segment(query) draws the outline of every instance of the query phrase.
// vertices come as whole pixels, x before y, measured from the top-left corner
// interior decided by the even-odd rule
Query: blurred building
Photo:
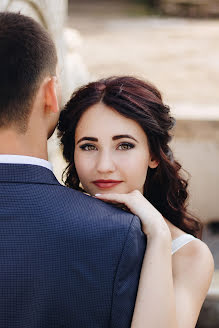
[[[219,0],[160,0],[160,2],[159,6],[161,10],[162,13],[169,15],[179,16],[200,17],[219,17]]]
[[[152,9],[152,13],[157,12],[165,15],[189,17],[219,17],[219,0],[112,0],[108,2],[107,0],[68,0],[69,4],[78,5],[76,4],[87,6],[95,6],[95,8],[104,8],[107,3],[107,7],[109,7],[109,3],[112,7],[116,6],[120,9],[120,6],[132,7],[133,8],[139,6],[142,10],[145,6],[147,10],[148,9]]]

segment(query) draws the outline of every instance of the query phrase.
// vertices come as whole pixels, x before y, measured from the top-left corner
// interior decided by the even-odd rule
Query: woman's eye
[[[94,145],[90,144],[83,144],[85,145],[81,145],[80,148],[85,151],[88,151],[97,150],[97,149]]]
[[[118,148],[120,150],[127,150],[131,149],[135,147],[134,144],[128,143],[123,143],[119,145]]]

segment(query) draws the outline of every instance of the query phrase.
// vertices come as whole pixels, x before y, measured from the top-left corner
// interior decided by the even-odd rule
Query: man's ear
[[[148,164],[150,168],[154,169],[155,168],[159,165],[159,161],[154,158],[153,157],[152,155],[149,161],[149,164]]]
[[[57,89],[57,78],[54,76],[50,78],[45,82],[44,88],[45,86],[45,108],[46,110],[54,113],[58,113],[59,111],[59,107],[57,95],[56,91]]]

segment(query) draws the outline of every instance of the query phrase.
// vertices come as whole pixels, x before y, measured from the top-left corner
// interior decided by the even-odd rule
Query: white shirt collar
[[[23,164],[36,165],[44,167],[52,171],[53,170],[52,165],[51,163],[46,160],[34,157],[28,156],[18,155],[4,154],[0,154],[0,163],[13,164]]]

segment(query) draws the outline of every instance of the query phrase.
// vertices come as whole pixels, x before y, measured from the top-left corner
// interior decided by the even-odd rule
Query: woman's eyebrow
[[[112,137],[112,140],[117,140],[123,138],[129,138],[135,140],[137,142],[138,142],[134,137],[130,135],[125,134],[123,135],[117,135]]]
[[[77,144],[82,141],[86,140],[91,141],[95,141],[96,142],[99,140],[97,138],[93,137],[85,137],[87,136],[83,137],[77,141]]]

